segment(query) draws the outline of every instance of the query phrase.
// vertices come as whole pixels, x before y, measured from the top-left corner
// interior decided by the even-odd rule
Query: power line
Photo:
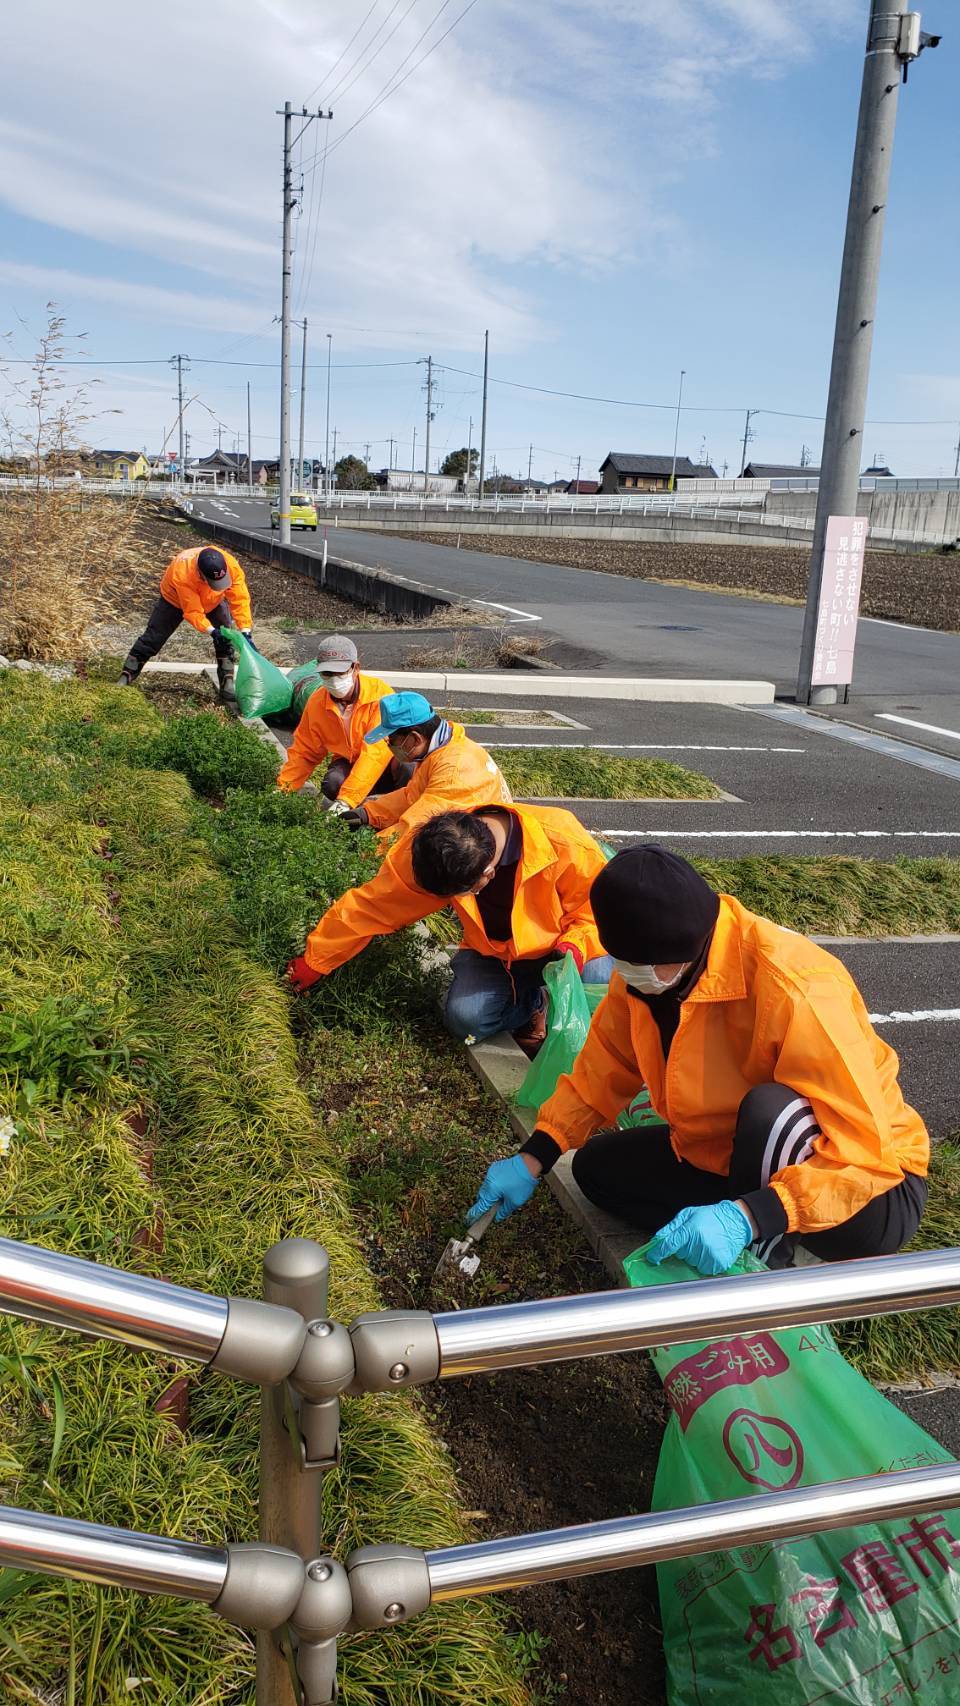
[[[360,24],[333,64],[318,84],[310,92],[305,99],[304,104],[313,99],[337,69],[359,35],[379,3],[379,0],[372,0],[372,3]]]
[[[397,80],[397,74],[433,27],[449,0],[443,0],[443,4],[413,47],[400,64],[380,93],[351,126],[326,148],[325,155],[334,152],[354,131],[419,69],[476,4],[478,0],[469,0],[461,12],[421,57]]]
[[[377,42],[382,35],[383,31],[402,3],[402,0],[394,0],[392,7],[374,35],[353,66],[349,67],[329,93],[329,99],[341,99],[379,56],[417,4],[419,0],[411,0],[409,5],[370,57],[364,60],[364,56]]]

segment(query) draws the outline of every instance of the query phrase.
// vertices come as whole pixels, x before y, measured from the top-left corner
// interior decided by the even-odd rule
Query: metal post
[[[917,46],[911,50],[903,38],[908,0],[871,0],[871,4],[841,274],[797,688],[797,703],[837,703],[840,691],[836,686],[813,687],[812,680],[828,518],[856,514],[864,424],[883,235],[901,76],[905,63],[919,51],[918,14],[909,15],[917,21]]]
[[[298,471],[297,485],[299,489],[304,480],[304,443],[305,421],[305,397],[307,366],[307,318],[305,315],[302,324],[302,354],[299,427]]]
[[[742,444],[742,458],[740,476],[743,477],[744,472],[747,462],[747,447],[750,440],[753,436],[750,426],[750,422],[753,415],[759,411],[747,409],[746,412],[744,434]]]
[[[253,484],[252,463],[252,441],[251,418],[251,391],[250,384],[248,380],[247,385],[247,428],[248,454],[247,458],[248,466],[248,484],[252,491]]]
[[[330,460],[330,408],[331,386],[332,334],[326,333],[328,345],[326,396],[325,455],[324,460],[325,482],[325,495],[327,504],[329,504],[332,488]]]
[[[467,457],[464,484],[464,495],[469,497],[469,483],[471,471],[472,443],[472,414],[469,418]]]
[[[432,391],[433,387],[432,372],[432,356],[427,356],[426,361],[427,370],[426,391],[426,431],[425,448],[424,493],[428,493],[429,479],[430,441],[432,415]]]
[[[288,1390],[282,1386],[261,1391],[259,1533],[262,1542],[294,1550],[306,1561],[315,1559],[320,1551],[320,1499],[321,1473],[302,1466],[300,1435]],[[326,1316],[329,1262],[326,1252],[314,1241],[299,1238],[281,1241],[266,1252],[263,1267],[264,1300],[293,1309],[307,1321],[321,1320]],[[292,1687],[289,1662],[273,1633],[263,1632],[257,1636],[256,1675],[256,1706],[300,1706]]]
[[[676,414],[675,432],[670,483],[670,492],[674,494],[676,486],[676,466],[683,386],[685,371],[681,369]]]
[[[484,333],[484,354],[482,400],[481,435],[478,487],[478,497],[481,501],[484,495],[487,423],[489,340],[489,330]]]
[[[279,543],[288,545],[291,539],[290,516],[290,328],[293,248],[292,243],[292,216],[298,199],[293,192],[291,153],[292,104],[286,100],[283,112],[284,125],[283,156],[283,224],[282,247],[280,441],[279,492]]]

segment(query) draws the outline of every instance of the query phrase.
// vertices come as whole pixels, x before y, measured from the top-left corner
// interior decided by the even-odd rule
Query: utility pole
[[[248,485],[252,488],[253,483],[252,464],[252,442],[251,419],[251,391],[250,384],[248,380],[247,385],[247,452],[248,474]]]
[[[183,362],[189,360],[189,356],[178,354],[169,359],[171,366],[176,364],[178,389],[178,437],[179,479],[182,487],[185,479],[185,449],[184,426],[183,381]]]
[[[371,445],[370,441],[365,441],[365,452],[364,459],[365,465],[369,468]]]
[[[412,444],[411,481],[410,491],[414,490],[414,486],[416,471],[416,450],[417,430],[415,426],[413,429]]]
[[[335,426],[332,433],[333,451],[333,459],[331,471],[331,489],[336,485],[337,442],[338,432]]]
[[[683,385],[686,370],[681,370],[680,375],[675,427],[675,433],[669,491],[674,494],[676,486],[676,467]]]
[[[838,302],[797,688],[797,703],[835,703],[848,696],[845,684],[812,685],[828,519],[855,515],[884,224],[901,79],[924,46],[936,46],[940,38],[923,36],[919,13],[906,11],[907,0],[871,0]]]
[[[302,355],[300,397],[299,436],[299,447],[297,484],[298,489],[304,481],[304,445],[305,423],[305,396],[307,365],[307,319],[305,315],[302,324]]]
[[[298,116],[304,121],[296,135],[292,134],[294,117],[291,102],[286,100],[282,115],[284,121],[283,142],[283,227],[282,250],[281,338],[280,452],[279,539],[281,544],[290,544],[291,439],[290,406],[290,350],[293,238],[293,214],[299,204],[303,181],[295,189],[293,182],[292,151],[314,119],[332,119],[332,111],[311,113],[303,106]]]
[[[222,437],[223,423],[217,421],[218,442],[217,449],[220,454],[222,447]]]
[[[960,425],[958,425],[958,441],[956,447],[956,457],[955,462],[954,477],[960,477]]]
[[[389,448],[389,458],[388,471],[392,472],[394,465],[394,451],[395,441],[393,437],[388,440]]]
[[[432,400],[433,394],[432,356],[427,356],[426,361],[427,372],[426,387],[426,431],[425,448],[424,493],[428,492],[429,476],[430,446],[430,433],[433,416]]]
[[[532,464],[533,446],[532,443],[529,447],[527,481],[529,485],[532,480]]]
[[[464,496],[469,495],[469,483],[471,472],[472,446],[472,416],[469,416],[468,441],[466,467],[464,482]]]
[[[575,495],[579,496],[580,475],[581,467],[581,456],[578,455],[577,461],[575,485]]]
[[[742,478],[747,462],[747,446],[754,436],[750,424],[752,417],[760,411],[747,409],[746,413],[744,434],[742,444],[742,455],[740,475]]]
[[[328,345],[327,375],[326,390],[326,414],[324,470],[326,499],[328,503],[331,491],[330,441],[330,407],[331,385],[332,334],[326,333]]]
[[[484,351],[482,405],[480,460],[479,465],[478,497],[482,500],[484,492],[487,427],[488,373],[489,353],[489,330],[484,333]]]

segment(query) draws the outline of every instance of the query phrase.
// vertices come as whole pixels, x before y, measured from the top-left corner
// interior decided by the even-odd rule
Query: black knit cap
[[[719,913],[719,897],[686,860],[653,843],[621,850],[596,877],[590,891],[591,904],[603,948],[614,958],[640,964],[662,965],[690,961],[698,957],[714,927]]]

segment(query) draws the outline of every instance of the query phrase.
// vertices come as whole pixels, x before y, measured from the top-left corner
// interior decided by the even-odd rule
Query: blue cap
[[[409,729],[430,720],[435,714],[432,706],[423,695],[410,691],[402,691],[387,695],[380,702],[381,722],[365,736],[366,743],[374,743],[386,739],[402,730]]]

